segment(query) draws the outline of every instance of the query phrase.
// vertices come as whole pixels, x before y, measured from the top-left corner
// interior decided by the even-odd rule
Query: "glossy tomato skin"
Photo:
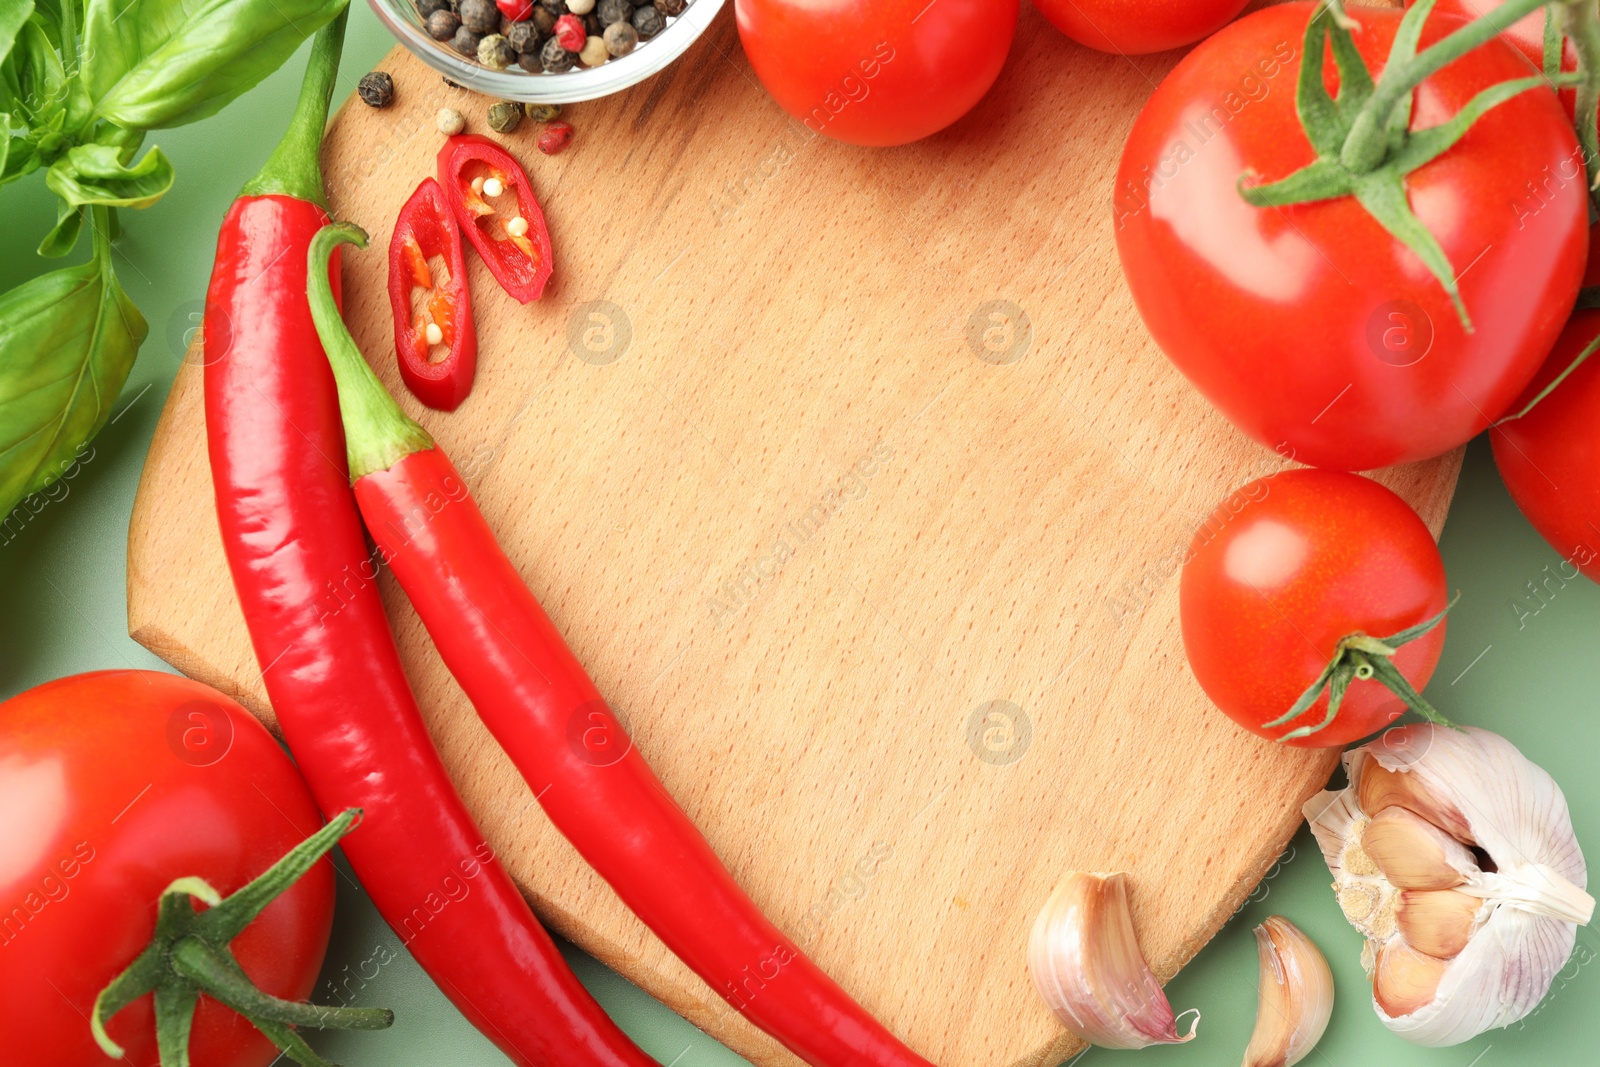
[[[782,108],[813,131],[855,145],[886,146],[909,143],[937,132],[964,116],[994,84],[1008,54],[1019,13],[1019,0],[876,0],[735,0],[736,19],[743,47],[759,79]]]
[[[1065,34],[1081,44],[1105,52],[1129,55],[1161,52],[1192,44],[1219,30],[1241,12],[1249,0],[1035,0],[1035,5],[1046,18]]]
[[[1542,72],[1544,65],[1544,36],[1546,21],[1546,9],[1541,9],[1515,23],[1500,35],[1526,57],[1532,69],[1530,73]],[[1467,19],[1480,17],[1501,6],[1506,0],[1439,0],[1436,10],[1441,13]],[[1578,70],[1577,49],[1569,39],[1564,41],[1562,69],[1569,72]],[[1562,89],[1560,95],[1569,117],[1575,113],[1575,89]],[[1406,7],[1410,7],[1416,0],[1408,0]]]
[[[96,996],[149,943],[159,894],[176,878],[199,875],[225,896],[256,877],[323,823],[291,760],[250,713],[207,686],[171,675],[141,671],[106,671],[49,682],[0,704],[0,807],[8,824],[0,840],[0,1021],[5,1061],[35,1067],[98,1067],[111,1063],[94,1043],[86,1019]],[[264,991],[300,1000],[311,994],[329,938],[334,898],[333,870],[324,860],[272,904],[232,944],[241,966]],[[266,1067],[279,1052],[246,1021],[202,996],[191,1040],[193,1067]],[[153,1065],[158,1061],[148,995],[111,1019],[109,1034],[127,1050],[129,1064]]]
[[[1562,556],[1567,578],[1575,571],[1600,582],[1600,354],[1590,356],[1551,393],[1538,401],[1527,415],[1500,422],[1490,433],[1495,462],[1511,495],[1531,524]],[[1573,315],[1549,357],[1512,410],[1520,411],[1562,373],[1600,334],[1600,310],[1579,310]],[[1591,242],[1591,258],[1585,286],[1600,285],[1599,224]]]
[[[1242,431],[1303,464],[1360,471],[1437,455],[1465,442],[1506,411],[1548,353],[1576,296],[1587,248],[1587,205],[1576,137],[1552,94],[1530,91],[1490,112],[1449,151],[1407,177],[1411,205],[1454,263],[1476,332],[1464,330],[1443,287],[1352,198],[1258,210],[1241,200],[1235,185],[1247,171],[1263,182],[1282,178],[1314,160],[1293,105],[1303,34],[1315,5],[1296,3],[1266,8],[1236,22],[1191,51],[1158,89],[1133,127],[1122,159],[1114,205],[1118,251],[1138,309],[1155,340],[1184,374]],[[1416,93],[1414,126],[1433,126],[1453,115],[1482,88],[1527,74],[1525,60],[1498,40],[1474,51],[1425,82]],[[1364,8],[1356,41],[1376,76],[1392,42],[1400,13]],[[1462,23],[1435,16],[1425,29],[1424,46]]]
[[[1243,727],[1274,740],[1299,726],[1320,722],[1327,710],[1327,694],[1293,722],[1270,730],[1262,726],[1287,712],[1332,659],[1341,638],[1356,632],[1385,637],[1437,616],[1448,604],[1445,570],[1435,541],[1417,514],[1391,490],[1361,475],[1293,468],[1244,486],[1197,531],[1180,579],[1180,612],[1185,649],[1193,672],[1212,702]],[[1298,747],[1338,747],[1378,731],[1406,711],[1403,702],[1377,681],[1353,681],[1335,721],[1322,731],[1286,743]],[[1444,643],[1446,622],[1401,648],[1392,662],[1419,692],[1433,675]]]

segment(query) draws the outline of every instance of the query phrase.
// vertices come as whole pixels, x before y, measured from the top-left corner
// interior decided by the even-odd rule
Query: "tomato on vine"
[[[1161,52],[1189,45],[1219,30],[1241,12],[1249,0],[1035,0],[1035,5],[1046,18],[1066,35],[1081,44],[1105,52],[1129,55]]]
[[[1297,747],[1339,747],[1384,728],[1409,707],[1430,719],[1444,721],[1419,694],[1434,672],[1443,647],[1448,600],[1444,564],[1432,536],[1417,514],[1394,492],[1363,476],[1335,471],[1291,469],[1251,483],[1241,489],[1196,532],[1180,579],[1180,611],[1184,646],[1192,671],[1209,698],[1228,716],[1253,733]]]
[[[1263,9],[1231,25],[1193,50],[1160,86],[1136,122],[1122,157],[1115,200],[1117,246],[1137,307],[1160,348],[1232,422],[1251,437],[1304,464],[1358,471],[1431,457],[1461,445],[1505,412],[1547,355],[1576,298],[1587,248],[1587,201],[1578,140],[1546,82],[1483,20],[1471,23],[1433,13],[1427,0],[1407,12],[1352,8],[1362,32],[1353,34],[1338,13],[1318,3],[1293,3]],[[1506,0],[1505,17],[1530,9],[1535,0]]]

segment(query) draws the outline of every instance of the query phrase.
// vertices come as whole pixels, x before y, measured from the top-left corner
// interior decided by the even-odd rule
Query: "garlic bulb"
[[[1061,882],[1035,921],[1027,954],[1031,973],[1040,996],[1071,1032],[1092,1044],[1108,1048],[1133,1049],[1158,1044],[1184,1042],[1194,1038],[1199,1019],[1198,1010],[1188,1033],[1180,1038],[1172,1008],[1139,949],[1133,926],[1125,875],[1072,872]]]
[[[1255,1029],[1243,1059],[1243,1067],[1291,1067],[1304,1058],[1321,1038],[1330,1020],[1334,1001],[1334,985],[1330,967],[1318,947],[1292,923],[1280,916],[1272,916],[1255,929],[1260,963],[1260,981]]]
[[[1367,937],[1362,963],[1373,982],[1375,1009],[1387,1028],[1420,1045],[1449,1046],[1524,1017],[1536,1007],[1573,950],[1577,926],[1591,919],[1595,901],[1586,891],[1586,865],[1573,831],[1566,801],[1556,783],[1505,739],[1488,731],[1421,724],[1397,728],[1343,756],[1350,785],[1315,796],[1303,809],[1334,877],[1334,888],[1347,919]]]

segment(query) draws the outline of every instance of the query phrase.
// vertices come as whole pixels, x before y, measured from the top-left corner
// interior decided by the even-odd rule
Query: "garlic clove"
[[[1452,837],[1420,816],[1403,807],[1391,806],[1374,815],[1361,833],[1361,847],[1376,865],[1390,884],[1400,889],[1444,890],[1465,884],[1470,876],[1478,873],[1477,865],[1470,852]]]
[[[1435,796],[1422,783],[1419,776],[1403,770],[1389,770],[1373,760],[1364,764],[1358,791],[1360,809],[1370,817],[1391,806],[1403,807],[1444,830],[1459,841],[1468,844],[1474,843],[1467,820],[1458,809]]]
[[[1040,996],[1072,1034],[1100,1047],[1129,1049],[1188,1041],[1195,1036],[1199,1013],[1186,1035],[1179,1036],[1173,1010],[1137,945],[1124,874],[1071,873],[1064,878],[1039,914],[1032,929],[1028,955],[1030,971]]]
[[[1388,943],[1378,952],[1373,983],[1375,1001],[1390,1018],[1409,1016],[1433,1003],[1450,962],[1415,950],[1402,940],[1397,939]]]
[[[1399,895],[1396,910],[1397,929],[1412,947],[1425,954],[1444,959],[1454,958],[1464,950],[1478,925],[1478,914],[1485,906],[1482,898],[1454,890],[1404,890]]]
[[[1305,1057],[1325,1032],[1333,1009],[1334,987],[1330,967],[1320,950],[1304,933],[1282,916],[1272,916],[1255,929],[1260,965],[1260,982],[1257,1017],[1254,1031],[1243,1059],[1243,1067],[1290,1067]]]

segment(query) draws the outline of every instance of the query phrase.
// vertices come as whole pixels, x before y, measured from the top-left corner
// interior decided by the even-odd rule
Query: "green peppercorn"
[[[363,76],[358,83],[358,94],[364,103],[374,108],[385,108],[392,103],[395,89],[392,77],[388,73],[381,71],[373,71]]]
[[[508,43],[517,53],[524,53],[537,50],[540,45],[540,38],[537,30],[531,21],[513,22],[505,36]]]
[[[614,57],[620,57],[631,53],[639,42],[639,33],[630,22],[622,21],[606,27],[602,37],[610,54]]]
[[[551,37],[544,45],[540,54],[541,64],[544,70],[551,73],[559,73],[571,70],[576,62],[576,55],[562,47],[557,38]]]
[[[477,34],[486,35],[494,33],[499,27],[500,14],[493,0],[460,0],[458,11],[463,24]]]
[[[463,24],[459,27],[450,43],[451,47],[460,54],[475,59],[482,37]]]
[[[415,5],[421,17],[425,19],[430,18],[435,12],[443,10],[451,10],[452,6],[450,0],[416,0]]]
[[[675,17],[682,14],[687,6],[686,0],[654,0],[653,6],[665,17]]]
[[[627,21],[632,15],[634,10],[631,0],[598,0],[595,12],[603,26],[609,26],[616,23]]]
[[[448,9],[441,9],[430,14],[427,18],[426,27],[431,37],[437,41],[448,42],[452,39],[461,25],[459,18],[454,12]]]
[[[498,34],[493,34],[482,38],[477,51],[478,62],[485,67],[494,70],[503,70],[512,64],[517,59],[517,52],[511,47],[506,38]]]
[[[523,110],[521,105],[512,102],[500,101],[490,106],[488,110],[487,121],[490,128],[497,132],[508,134],[514,132],[523,118]]]
[[[661,32],[665,27],[665,20],[661,13],[653,6],[637,8],[632,15],[632,24],[638,32],[641,38],[648,39]]]
[[[529,102],[525,106],[525,113],[529,119],[539,122],[548,122],[557,118],[561,113],[561,105]]]

